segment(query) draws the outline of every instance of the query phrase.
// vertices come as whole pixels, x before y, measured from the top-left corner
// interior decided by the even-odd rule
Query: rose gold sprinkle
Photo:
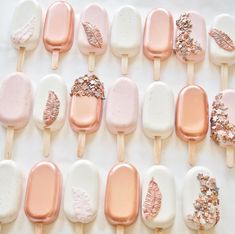
[[[57,96],[54,91],[49,91],[48,93],[48,97],[44,112],[43,113],[43,119],[45,126],[46,127],[50,126],[56,119],[59,113],[60,106],[60,102]]]
[[[143,212],[145,216],[146,219],[150,220],[157,216],[161,207],[161,202],[162,196],[158,186],[157,181],[156,183],[153,177],[149,183],[148,188],[143,207]]]

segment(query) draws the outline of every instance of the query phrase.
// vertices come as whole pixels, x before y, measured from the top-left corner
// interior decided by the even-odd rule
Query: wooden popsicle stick
[[[227,88],[228,86],[228,64],[221,64],[221,90],[223,90]]]
[[[189,159],[189,163],[192,167],[193,166],[196,164],[196,151],[195,153],[196,149],[196,142],[192,141],[189,141],[188,144]]]
[[[20,72],[22,71],[22,67],[24,63],[25,55],[25,51],[26,53],[25,47],[20,47],[19,50],[18,58],[17,60],[17,64],[16,71]]]
[[[156,164],[160,164],[161,157],[160,159],[161,152],[161,137],[159,136],[155,136],[154,141],[154,150],[155,160]]]
[[[118,225],[116,227],[116,234],[124,234],[124,226]]]
[[[187,71],[188,85],[193,85],[194,83],[194,63],[192,62],[188,62],[187,65]]]
[[[51,133],[50,128],[44,128],[43,133],[43,155],[46,157],[50,156],[49,155],[50,147],[51,137]]]
[[[59,52],[60,54],[59,50],[53,50],[52,53],[52,62],[51,66],[53,70],[56,70],[58,68],[59,58]]]
[[[78,157],[82,157],[84,155],[85,149],[86,135],[85,131],[80,131],[78,134],[78,144],[77,153]]]
[[[124,54],[123,56],[122,54],[121,61],[121,74],[123,75],[127,75],[128,73],[128,55]]]
[[[154,58],[154,62],[153,60],[154,64],[154,79],[155,81],[159,81],[160,79],[160,74],[161,62],[160,58]]]
[[[227,147],[226,150],[226,163],[227,167],[232,168],[234,165],[234,151],[233,147]]]
[[[123,132],[119,132],[117,135],[117,150],[118,160],[119,162],[123,162],[125,159],[125,137]]]
[[[12,127],[7,127],[6,140],[5,146],[4,159],[7,160],[11,160],[12,158],[12,150],[14,135],[14,128]]]
[[[90,72],[94,72],[95,68],[95,53],[91,52],[93,53],[89,53],[88,60],[88,71]]]
[[[198,230],[198,234],[204,234],[206,232],[203,230]]]
[[[83,224],[81,223],[75,223],[75,233],[78,234],[83,234]]]
[[[43,232],[43,224],[41,223],[35,223],[35,234],[42,234]]]
[[[155,228],[155,234],[163,234],[163,230],[161,228],[157,228],[156,230]]]

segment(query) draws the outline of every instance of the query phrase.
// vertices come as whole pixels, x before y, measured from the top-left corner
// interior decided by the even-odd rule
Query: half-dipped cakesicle
[[[32,101],[33,89],[29,78],[25,74],[20,72],[16,72],[9,75],[2,80],[0,88],[0,121],[3,126],[7,128],[7,132],[4,157],[6,159],[11,159],[12,155],[12,147],[14,135],[14,131],[25,127],[29,121],[31,116],[32,106]]]
[[[169,86],[164,83],[160,81],[158,81],[151,84],[148,88],[145,94],[143,103],[142,112],[142,124],[145,135],[154,140],[154,148],[155,160],[158,165],[160,162],[161,145],[161,141],[169,137],[172,133],[174,129],[175,114],[175,110],[174,97],[173,93]]]
[[[176,55],[178,59],[182,62],[187,64],[188,84],[194,84],[194,64],[201,62],[205,58],[206,44],[206,26],[205,22],[203,18],[199,13],[193,11],[189,11],[182,14],[176,22],[176,28],[175,49]]]
[[[189,147],[189,163],[192,165],[196,164],[195,151],[196,142],[197,143],[204,139],[207,133],[208,129],[208,101],[207,96],[204,90],[200,87],[196,85],[188,85],[181,90],[178,97],[176,108],[176,118],[175,122],[176,132],[179,138],[187,142]]]
[[[103,84],[99,79],[99,78],[94,75],[86,75],[77,79],[76,79],[72,87],[70,95],[71,97],[69,115],[69,121],[71,126],[74,131],[78,133],[78,148],[77,153],[79,157],[83,156],[85,148],[85,143],[86,135],[97,131],[100,125],[102,114],[104,95],[104,88]]]
[[[88,71],[93,72],[95,68],[95,57],[104,54],[107,48],[108,43],[109,23],[108,19],[108,15],[104,7],[96,3],[87,5],[81,13],[80,17],[80,21],[78,27],[78,43],[80,51],[85,55],[88,56]]]
[[[108,129],[112,134],[117,135],[117,139],[118,159],[120,161],[124,161],[125,157],[124,158],[124,153],[125,144],[124,140],[125,135],[132,133],[136,129],[138,117],[139,102],[138,93],[138,89],[135,83],[130,79],[126,77],[121,77],[113,84],[108,93],[107,101],[106,106],[106,125]]]
[[[151,11],[147,16],[145,23],[144,35],[143,44],[143,49],[145,56],[154,62],[154,80],[160,80],[160,62],[169,58],[172,53],[173,49],[173,37],[174,31],[173,18],[170,12],[162,8],[158,8]]]
[[[164,230],[172,226],[173,225],[176,213],[176,189],[174,177],[168,168],[161,166],[157,166],[155,165],[148,169],[145,175],[142,185],[142,218],[145,225],[151,229],[155,230],[155,234],[161,233],[162,234]]]
[[[43,131],[43,152],[44,156],[49,156],[51,133],[57,131],[63,127],[65,121],[67,101],[67,90],[66,85],[64,81],[61,77],[56,74],[50,74],[41,79],[37,87],[37,91],[35,96],[33,117],[37,127]]]
[[[42,11],[40,6],[37,0],[21,0],[16,7],[13,15],[10,30],[10,34],[12,45],[19,51],[19,55],[17,63],[17,71],[21,71],[24,62],[25,52],[33,50],[37,47],[40,37],[41,33],[42,21]]]
[[[235,17],[232,16],[227,14],[223,14],[216,16],[210,30],[209,35],[209,53],[211,61],[216,65],[220,66],[221,68],[221,87],[222,89],[226,89],[228,84],[228,70],[229,66],[231,66],[235,64]]]
[[[217,186],[216,180],[210,170],[204,167],[195,167],[188,171],[185,177],[184,181],[183,194],[183,217],[186,224],[189,228],[198,232],[198,234],[203,234],[207,231],[213,228],[218,222],[220,218],[220,210],[219,203],[220,205],[219,194],[219,189]]]
[[[21,172],[14,161],[10,160],[4,160],[0,162],[0,199],[1,203],[0,210],[0,220],[1,226],[5,224],[9,223],[15,220],[16,219],[19,212],[23,190],[22,182],[23,180]]]
[[[139,210],[140,188],[139,175],[135,167],[134,168],[131,164],[121,163],[114,166],[110,171],[108,176],[106,185],[105,202],[105,215],[109,223],[115,226],[117,230],[117,234],[124,234],[124,228],[134,223],[138,215]]]
[[[140,49],[141,37],[141,17],[138,11],[132,6],[126,5],[119,8],[115,15],[113,19],[111,31],[111,46],[113,54],[121,58],[122,64],[121,68],[122,72],[122,75],[126,75],[128,72],[128,59],[137,55]]]
[[[52,69],[57,69],[59,60],[60,53],[67,52],[72,47],[74,34],[74,20],[75,22],[74,12],[73,8],[70,6],[68,2],[64,1],[56,1],[48,8],[44,25],[43,38],[44,43],[45,47],[48,51],[52,53]]]
[[[234,103],[235,97],[235,91],[231,89],[225,89],[215,96],[215,98],[212,105],[212,109],[210,123],[211,121],[211,138],[222,147],[226,148],[226,163],[228,167],[233,167],[234,165],[234,158],[235,136],[235,101]]]
[[[48,224],[54,222],[57,217],[59,213],[61,200],[62,188],[62,177],[59,169],[53,162],[41,162],[36,164],[31,170],[28,179],[25,198],[25,207],[24,205],[25,212],[29,220],[35,224],[35,234],[42,234],[43,225]]]
[[[72,165],[69,171],[65,187],[64,200],[64,211],[66,216],[71,222],[75,224],[76,234],[83,234],[83,226],[93,221],[96,217],[98,209],[99,189],[99,175],[97,167],[94,164],[87,160],[79,160]]]

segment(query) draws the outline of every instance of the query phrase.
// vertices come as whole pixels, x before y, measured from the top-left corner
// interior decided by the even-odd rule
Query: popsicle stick
[[[52,53],[52,64],[51,65],[53,70],[56,70],[58,68],[59,58],[59,50],[53,50]]]
[[[153,60],[154,64],[154,79],[155,81],[159,81],[160,79],[160,70],[161,64],[160,66],[161,63],[160,58],[154,58],[154,62]]]
[[[222,64],[221,67],[221,89],[223,90],[227,88],[228,86],[228,64]]]
[[[160,159],[161,151],[161,137],[157,136],[155,136],[154,141],[154,150],[155,160],[156,164],[160,164],[160,163],[161,157]]]
[[[194,84],[194,63],[190,62],[188,62],[187,65],[187,70],[188,84],[190,85]]]
[[[22,71],[22,67],[24,63],[25,55],[25,51],[26,53],[25,47],[20,47],[19,50],[18,58],[17,60],[17,64],[16,71],[20,72]]]
[[[75,223],[75,233],[78,234],[83,234],[83,224],[81,223]]]
[[[117,150],[118,160],[119,162],[123,162],[125,159],[125,137],[123,132],[119,132],[117,135]]]
[[[43,154],[46,158],[49,154],[50,148],[51,137],[51,133],[49,128],[44,128],[43,133]]]
[[[93,53],[89,53],[88,60],[88,68],[89,72],[94,72],[95,68],[95,53],[91,52]]]
[[[116,227],[116,234],[124,234],[124,226],[118,225]]]
[[[78,134],[78,146],[77,153],[78,157],[82,157],[84,155],[85,149],[86,135],[85,131],[80,131]]]
[[[232,168],[234,165],[234,151],[233,147],[227,147],[226,150],[226,163],[229,168]]]
[[[157,228],[156,230],[155,228],[155,234],[163,234],[163,230],[161,228]]]
[[[196,164],[196,151],[195,153],[196,149],[196,142],[192,141],[189,141],[188,144],[189,159],[189,163],[192,167],[193,166]]]
[[[43,232],[43,224],[41,223],[36,223],[35,226],[35,234],[42,234]]]
[[[122,54],[121,61],[121,71],[122,75],[127,75],[128,73],[128,55],[124,54],[123,56]]]
[[[198,230],[198,234],[204,234],[206,232],[203,230]]]
[[[12,157],[12,150],[14,135],[14,128],[12,127],[7,127],[6,140],[5,148],[4,159],[6,160],[10,160]]]

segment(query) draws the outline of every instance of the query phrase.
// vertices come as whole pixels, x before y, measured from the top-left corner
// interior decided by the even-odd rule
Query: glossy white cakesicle
[[[142,186],[142,218],[145,225],[151,229],[164,229],[168,228],[173,225],[176,213],[176,189],[174,177],[168,168],[164,166],[155,165],[148,169],[145,175]]]
[[[215,226],[218,222],[220,218],[219,197],[219,188],[217,187],[216,180],[210,170],[204,167],[195,167],[188,171],[185,177],[184,181],[183,194],[183,215],[186,225],[191,229],[199,231],[202,230],[208,230]]]
[[[17,167],[15,162],[11,160],[5,160],[0,162],[0,223],[3,224],[11,222],[15,220],[19,212],[22,195],[23,190],[22,185],[22,175],[18,167]]]
[[[98,208],[99,184],[99,175],[97,167],[94,164],[87,160],[80,160],[73,164],[69,171],[65,187],[64,200],[64,211],[67,218],[72,222],[85,224],[90,222],[94,220],[96,216]]]

